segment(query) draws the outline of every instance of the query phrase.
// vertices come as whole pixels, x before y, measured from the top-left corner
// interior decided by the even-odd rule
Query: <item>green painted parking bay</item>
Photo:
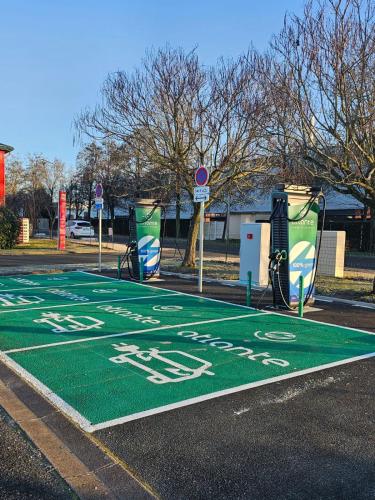
[[[261,313],[259,311],[214,301],[209,301],[202,298],[180,294],[151,287],[138,286],[130,282],[129,289],[136,287],[137,293],[132,298],[130,292],[125,295],[123,299],[116,298],[98,301],[96,296],[92,302],[66,304],[66,298],[62,299],[62,307],[48,307],[47,301],[41,306],[8,314],[0,313],[0,350],[5,351],[23,348],[34,348],[38,346],[66,342],[86,341],[92,338],[146,330],[176,325],[193,324],[205,321],[224,321],[228,318],[236,317],[242,315],[248,316]],[[127,283],[123,282],[121,286],[127,288]]]
[[[60,285],[65,284],[70,286],[78,283],[93,282],[105,282],[109,280],[104,277],[84,272],[65,272],[67,273],[17,275],[11,276],[0,276],[0,293],[10,290],[37,288],[43,286]]]
[[[37,288],[16,290],[6,292],[0,291],[0,317],[5,314],[11,314],[16,311],[38,310],[59,308],[67,306],[71,306],[76,307],[80,304],[96,304],[110,300],[115,303],[124,300],[136,300],[157,295],[169,295],[175,293],[171,291],[165,291],[159,288],[146,287],[141,287],[134,283],[130,283],[126,284],[120,281],[116,282],[107,280],[103,282],[94,282],[88,283],[77,283],[68,286],[60,285],[41,286]]]
[[[136,284],[109,280],[98,288],[95,275],[81,281],[81,273],[69,273],[67,284],[61,290],[71,291],[79,288],[90,300],[84,303],[77,303],[71,298],[66,306],[67,294],[49,295],[42,283],[36,294],[45,293],[43,306],[20,309],[9,314],[0,314],[0,346],[2,359],[87,431],[91,431],[220,396],[361,359],[374,355],[374,335],[363,331],[340,327],[242,307],[226,303]],[[96,289],[111,290],[110,297],[97,299]],[[116,299],[115,289],[121,290],[121,298]],[[55,300],[62,300],[57,306]]]

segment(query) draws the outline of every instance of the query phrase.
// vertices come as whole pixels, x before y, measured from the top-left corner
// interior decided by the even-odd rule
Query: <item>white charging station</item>
[[[252,283],[261,286],[267,286],[268,282],[268,270],[270,246],[270,233],[271,225],[268,223],[242,223],[240,231],[240,282],[247,283],[248,279],[248,272],[252,271]]]

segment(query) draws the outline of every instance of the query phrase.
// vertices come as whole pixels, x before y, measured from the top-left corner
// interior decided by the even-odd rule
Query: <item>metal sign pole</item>
[[[99,272],[101,272],[102,262],[102,209],[99,209],[99,267]]]
[[[98,269],[99,267],[99,272],[101,272],[102,262],[102,222],[103,200],[103,187],[101,183],[100,182],[96,184],[95,193],[95,203],[96,207],[99,212],[98,214],[99,218],[99,235],[98,233],[99,241],[99,262]]]
[[[202,293],[203,289],[203,253],[204,231],[204,208],[205,204],[202,200],[202,202],[200,202],[200,232],[199,253],[200,264],[199,271],[199,279],[198,284],[199,292]]]
[[[203,289],[203,255],[204,233],[204,217],[205,201],[209,201],[209,193],[210,189],[207,185],[209,178],[209,173],[207,169],[202,164],[195,172],[195,180],[196,186],[194,189],[194,202],[200,202],[200,222],[199,241],[200,239],[199,248],[199,258],[200,262],[199,271],[198,285],[199,293],[202,293]]]

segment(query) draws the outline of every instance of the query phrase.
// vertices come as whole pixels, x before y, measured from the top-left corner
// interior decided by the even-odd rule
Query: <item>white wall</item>
[[[268,282],[268,273],[270,238],[270,232],[271,226],[267,223],[245,223],[241,225],[240,263],[240,281],[244,283],[247,281],[248,270],[252,272],[252,282],[257,285],[263,286],[267,286]]]
[[[241,226],[242,235],[240,253],[240,279],[245,282],[247,271],[251,270],[254,276],[253,281],[261,285],[267,282],[267,277],[268,257],[270,249],[270,224],[260,224],[246,224]],[[317,276],[322,275],[342,278],[344,274],[345,246],[346,235],[345,231],[324,231],[323,234],[318,266],[317,271]],[[249,232],[254,233],[254,238],[248,241],[245,235]],[[320,231],[318,231],[317,240],[317,248],[319,243]]]
[[[323,231],[322,242],[319,261],[317,271],[317,275],[322,275],[338,277],[344,277],[345,246],[346,236],[346,231]],[[317,247],[319,243],[320,233],[318,230]]]

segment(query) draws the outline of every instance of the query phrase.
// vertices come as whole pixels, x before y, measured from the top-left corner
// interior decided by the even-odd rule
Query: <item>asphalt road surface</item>
[[[96,253],[68,254],[56,254],[34,255],[0,255],[0,267],[30,266],[69,264],[83,264],[98,263],[98,256]],[[102,263],[117,262],[117,253],[102,253]]]
[[[60,499],[77,498],[74,493],[56,472],[51,465],[5,412],[0,406],[0,435],[1,439],[0,452],[0,498],[4,500],[23,499]]]

